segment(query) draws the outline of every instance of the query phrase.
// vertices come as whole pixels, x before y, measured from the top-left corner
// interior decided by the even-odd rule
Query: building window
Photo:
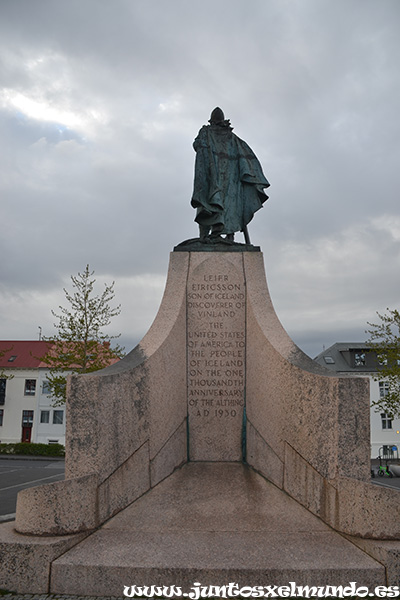
[[[365,366],[366,362],[366,356],[364,352],[356,352],[355,355],[355,367],[358,367]]]
[[[36,389],[36,380],[34,379],[26,379],[25,382],[25,389],[24,394],[27,395],[35,395]]]
[[[62,410],[54,410],[53,413],[53,424],[57,424],[62,425],[63,423],[63,417],[64,411]]]
[[[8,362],[14,362],[17,357],[16,355],[12,355],[8,360]]]
[[[6,385],[6,381],[8,381],[4,378],[2,379],[0,379],[0,405],[4,405],[5,403]]]
[[[4,410],[2,409],[0,409],[0,426],[4,425],[3,424],[3,420]]]
[[[40,423],[43,423],[48,424],[49,422],[50,411],[48,410],[41,410],[40,419]]]
[[[392,419],[388,417],[389,416],[385,413],[381,413],[381,419],[382,429],[392,429]]]
[[[33,423],[34,411],[32,410],[23,410],[22,413],[22,425],[27,426],[32,425]]]
[[[42,393],[47,395],[51,394],[51,390],[50,383],[48,380],[44,380],[42,384]]]
[[[389,382],[385,381],[381,381],[383,382],[379,382],[379,392],[380,398],[382,398],[386,397],[389,393]]]

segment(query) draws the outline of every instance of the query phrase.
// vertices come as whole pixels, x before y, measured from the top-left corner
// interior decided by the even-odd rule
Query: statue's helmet
[[[212,112],[209,121],[211,124],[215,124],[223,122],[225,119],[223,111],[218,107],[216,107]]]

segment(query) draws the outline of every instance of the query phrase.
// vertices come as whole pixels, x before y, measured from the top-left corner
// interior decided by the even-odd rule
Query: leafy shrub
[[[65,447],[61,444],[26,443],[18,443],[12,444],[0,443],[0,454],[17,455],[46,456],[54,456],[61,457],[65,456]]]

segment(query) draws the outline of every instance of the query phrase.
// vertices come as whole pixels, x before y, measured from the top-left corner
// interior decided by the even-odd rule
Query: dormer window
[[[365,366],[366,362],[366,356],[364,352],[356,352],[355,355],[355,367],[358,367]]]
[[[12,355],[8,360],[8,362],[14,362],[17,357],[17,355]]]

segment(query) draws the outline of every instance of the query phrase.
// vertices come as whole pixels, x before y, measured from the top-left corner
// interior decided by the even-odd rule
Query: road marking
[[[388,488],[400,491],[398,486],[391,485],[380,481],[371,481],[371,483],[376,485],[379,486]]]
[[[54,478],[59,476],[61,474],[56,474],[54,475],[36,480],[31,481],[20,484],[15,485],[3,488],[0,488],[0,492],[11,489],[19,487],[28,486],[28,485],[43,481]]]
[[[14,469],[2,472],[0,472],[0,475],[5,474],[7,474],[21,470],[21,468],[24,468],[22,467],[19,469]]]
[[[7,515],[0,515],[0,523],[15,520],[16,516],[16,513],[11,513]]]

